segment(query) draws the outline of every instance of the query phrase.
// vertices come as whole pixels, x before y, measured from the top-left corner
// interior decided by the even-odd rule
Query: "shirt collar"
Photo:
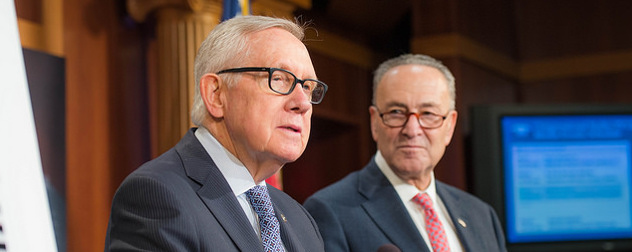
[[[413,185],[406,183],[399,177],[394,173],[384,158],[379,150],[378,150],[375,156],[375,161],[378,167],[386,177],[394,188],[403,202],[410,201],[413,197],[419,193],[427,193],[430,197],[433,202],[437,202],[437,197],[434,172],[431,172],[431,178],[429,186],[424,190],[419,190]]]
[[[255,186],[254,180],[248,170],[241,161],[220,144],[218,140],[204,127],[200,127],[195,131],[195,135],[214,162],[230,186],[235,196],[241,195],[254,186]],[[259,184],[261,185],[265,185],[265,181]]]

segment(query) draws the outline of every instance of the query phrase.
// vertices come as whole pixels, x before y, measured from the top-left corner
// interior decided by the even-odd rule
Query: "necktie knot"
[[[262,214],[268,216],[266,215],[270,215],[274,216],[274,211],[270,197],[266,187],[261,185],[257,185],[247,191],[246,194],[249,200],[255,211],[258,215]]]
[[[433,209],[433,205],[432,200],[431,200],[429,195],[425,193],[418,193],[413,199],[419,203],[417,204],[420,204],[424,210],[427,209]]]
[[[265,251],[284,251],[280,236],[280,225],[276,217],[272,203],[266,186],[257,185],[247,191],[246,195],[259,218],[259,221],[261,233],[261,238]]]

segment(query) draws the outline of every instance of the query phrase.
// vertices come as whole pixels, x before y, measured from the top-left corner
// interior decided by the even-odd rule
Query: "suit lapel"
[[[293,221],[286,217],[286,215],[283,210],[288,208],[287,204],[288,202],[281,196],[283,193],[272,186],[268,184],[268,189],[273,205],[275,213],[280,225],[280,232],[281,238],[285,247],[287,251],[297,252],[306,251],[302,244],[297,236],[297,232],[294,230]]]
[[[439,181],[436,181],[437,193],[441,199],[447,210],[456,230],[457,235],[462,244],[463,248],[467,251],[471,250],[470,242],[478,242],[477,239],[471,231],[471,228],[468,228],[468,223],[472,223],[471,222],[475,216],[471,216],[470,212],[460,202],[460,198],[457,196],[448,192],[446,189],[446,185]]]
[[[368,200],[362,205],[366,212],[387,237],[399,248],[403,251],[429,251],[421,236],[396,192],[388,180],[379,169],[373,158],[366,168],[360,171],[359,178],[359,193],[365,196]]]
[[[298,239],[295,235],[297,233],[293,229],[289,222],[285,217],[284,213],[275,205],[274,209],[278,220],[279,220],[280,226],[281,238],[285,247],[287,251],[305,251],[301,245]]]
[[[193,134],[194,130],[190,130],[184,137],[182,141],[176,145],[176,149],[182,158],[184,167],[189,178],[201,185],[200,189],[197,191],[198,195],[236,245],[242,251],[262,251],[263,248],[259,238],[248,221],[242,209],[225,179],[213,161]]]

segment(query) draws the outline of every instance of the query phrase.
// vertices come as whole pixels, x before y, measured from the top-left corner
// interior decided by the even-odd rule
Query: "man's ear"
[[[200,81],[200,91],[201,97],[204,103],[207,110],[212,117],[217,118],[222,118],[224,115],[224,105],[223,92],[225,92],[225,84],[219,76],[215,74],[210,73],[203,75]]]
[[[446,133],[444,136],[444,142],[445,146],[448,146],[451,141],[452,138],[455,130],[458,114],[456,110],[452,110],[448,115],[445,121],[447,129],[446,128]]]
[[[377,131],[381,118],[379,118],[379,114],[377,110],[374,106],[369,106],[370,122],[372,136],[375,142],[376,140],[377,142],[378,133]]]

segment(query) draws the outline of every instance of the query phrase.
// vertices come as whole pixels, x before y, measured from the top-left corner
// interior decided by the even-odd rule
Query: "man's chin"
[[[396,153],[396,158],[409,162],[430,162],[430,158],[429,154],[425,149],[419,148],[407,148],[403,149],[399,149]]]
[[[430,160],[425,158],[421,158],[417,155],[416,157],[408,158],[404,157],[400,157],[396,162],[393,162],[398,166],[399,170],[412,172],[413,173],[421,172],[425,169],[430,166],[431,162]]]
[[[287,163],[291,163],[297,160],[302,155],[303,151],[287,151],[282,153],[277,156],[279,161],[284,164]]]

